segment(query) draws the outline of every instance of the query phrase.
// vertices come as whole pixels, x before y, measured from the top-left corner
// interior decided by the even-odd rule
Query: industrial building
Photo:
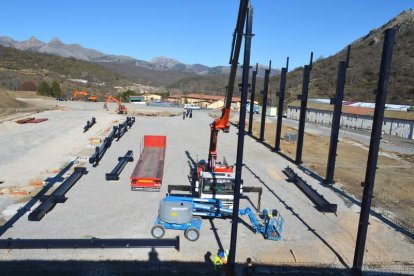
[[[131,103],[138,102],[142,102],[155,101],[159,101],[161,100],[161,96],[156,94],[142,94],[140,95],[133,95],[129,96],[129,102],[133,102]]]
[[[385,112],[383,126],[383,133],[386,134],[414,140],[414,113],[401,111],[386,110]],[[340,128],[351,129],[370,130],[372,126],[374,110],[373,108],[352,106],[344,105],[342,111]],[[306,121],[309,122],[325,125],[331,125],[333,113],[333,106],[321,103],[309,102],[307,108]],[[288,105],[287,114],[287,118],[295,120],[299,120],[300,110],[300,104],[298,101]]]

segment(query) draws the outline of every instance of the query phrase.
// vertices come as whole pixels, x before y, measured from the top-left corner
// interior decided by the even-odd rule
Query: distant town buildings
[[[375,109],[375,103],[363,102],[362,102],[343,101],[343,106],[363,107]],[[400,111],[407,111],[411,107],[408,105],[385,104],[385,106],[387,110]],[[329,99],[310,99],[307,101],[317,103],[327,104],[331,103]]]
[[[88,80],[80,79],[68,79],[68,81],[75,82],[76,83],[87,84],[88,82]]]
[[[195,104],[201,108],[215,109],[219,109],[223,107],[225,98],[224,96],[210,95],[191,93],[192,94],[180,95],[175,95],[167,97],[165,101],[182,105],[187,103],[190,104]],[[240,103],[241,99],[238,97],[232,97],[232,108],[238,110],[240,107]]]
[[[157,101],[161,101],[161,95],[155,94],[142,94],[140,95],[133,95],[129,96],[129,102],[142,102]]]
[[[393,105],[389,105],[384,115],[383,133],[409,139],[414,139],[414,112],[396,111],[397,110],[406,110],[405,106]],[[348,104],[345,102],[342,108],[341,125],[340,123],[341,128],[348,129],[370,130],[372,126],[375,104],[369,103],[354,103]],[[309,122],[330,126],[332,121],[333,111],[333,106],[328,104],[329,100],[309,100],[306,117],[306,121]],[[287,118],[299,120],[300,108],[300,103],[298,101],[288,105]]]

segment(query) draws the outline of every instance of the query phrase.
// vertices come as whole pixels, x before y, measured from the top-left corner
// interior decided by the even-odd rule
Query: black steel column
[[[379,77],[374,116],[372,128],[370,145],[367,164],[362,201],[357,237],[353,266],[353,271],[357,272],[361,272],[362,267],[369,220],[369,215],[371,207],[371,202],[372,198],[378,159],[378,153],[380,144],[383,120],[387,93],[388,93],[388,82],[390,71],[393,49],[396,29],[387,29],[385,33],[382,56]]]
[[[279,93],[278,91],[277,96],[279,97],[278,112],[277,119],[275,145],[274,151],[280,151],[280,141],[281,137],[282,121],[283,115],[284,101],[285,95],[286,77],[288,69],[289,59],[289,57],[287,57],[286,67],[281,69],[280,86]]]
[[[252,72],[252,84],[250,92],[251,92],[250,103],[250,107],[248,132],[250,134],[252,134],[253,116],[254,114],[254,104],[255,94],[256,82],[256,78],[258,70],[258,63],[256,63],[256,70]]]
[[[340,124],[342,109],[342,103],[344,96],[344,90],[346,79],[346,71],[349,65],[349,60],[350,46],[349,44],[347,52],[347,61],[339,61],[338,72],[336,90],[335,98],[330,99],[330,103],[334,105],[333,115],[331,129],[331,133],[329,149],[327,165],[326,176],[324,182],[326,184],[332,184],[334,175],[335,167],[337,152],[337,147],[339,134]]]
[[[244,53],[243,70],[242,81],[241,104],[238,131],[238,138],[236,162],[234,198],[231,234],[229,257],[229,263],[230,275],[235,275],[236,246],[237,244],[237,234],[239,218],[239,212],[240,190],[242,179],[243,152],[244,146],[245,124],[247,95],[249,87],[248,88],[250,63],[251,41],[252,36],[253,12],[253,7],[249,6],[246,24],[245,45]]]
[[[298,165],[302,163],[302,154],[304,135],[305,124],[307,108],[308,92],[309,88],[310,72],[312,68],[313,54],[311,51],[311,55],[310,64],[304,66],[303,82],[302,87],[302,94],[297,97],[301,100],[301,106],[299,124],[297,142],[296,157],[295,161]]]
[[[264,90],[262,91],[263,95],[261,121],[260,133],[260,137],[259,139],[260,141],[264,141],[265,124],[266,114],[267,102],[268,94],[268,90],[269,78],[271,67],[271,60],[269,63],[269,69],[266,69],[265,71],[264,82]]]

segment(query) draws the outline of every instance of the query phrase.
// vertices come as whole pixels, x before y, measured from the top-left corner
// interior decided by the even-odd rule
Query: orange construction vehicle
[[[75,90],[72,93],[72,100],[84,100],[97,102],[97,95],[90,95],[89,92],[85,91],[81,91]],[[78,97],[81,96],[83,97]]]
[[[82,91],[74,90],[72,93],[72,100],[85,100],[89,95],[90,94],[86,91]]]
[[[109,102],[114,102],[118,104],[117,113],[120,114],[127,114],[127,108],[122,104],[120,100],[110,95],[108,95],[107,97],[106,95],[106,100],[105,105]]]
[[[195,185],[195,192],[199,197],[208,199],[212,198],[216,198],[221,200],[224,206],[232,208],[233,204],[235,183],[235,176],[234,167],[230,165],[223,158],[223,162],[219,162],[217,154],[218,133],[221,131],[225,133],[229,133],[230,124],[229,119],[231,110],[231,106],[235,83],[238,65],[240,51],[243,35],[243,29],[246,21],[248,1],[242,1],[239,10],[236,28],[233,37],[230,60],[231,65],[224,105],[221,116],[213,121],[210,125],[210,140],[207,163],[205,160],[198,161]],[[243,193],[243,187],[241,187],[241,193]]]
[[[89,101],[97,102],[97,97],[98,99],[97,95],[89,95],[87,99]]]

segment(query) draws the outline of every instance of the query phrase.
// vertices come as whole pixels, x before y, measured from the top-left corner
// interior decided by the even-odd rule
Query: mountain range
[[[78,44],[66,44],[55,38],[46,43],[32,37],[24,41],[19,41],[3,36],[0,40],[0,86],[13,90],[20,88],[21,84],[30,81],[37,85],[41,80],[53,81],[57,79],[68,93],[73,89],[86,89],[103,93],[114,92],[139,86],[154,87],[163,91],[183,93],[190,92],[224,94],[224,88],[227,84],[229,66],[210,67],[199,64],[189,65],[167,57],[157,57],[150,61],[145,61],[126,56],[106,54],[93,49],[87,49]],[[410,9],[403,12],[379,28],[367,32],[367,34],[351,43],[351,56],[346,80],[345,95],[346,100],[365,101],[373,101],[378,78],[384,32],[388,28],[397,28],[389,87],[388,103],[414,105],[414,45],[414,12]],[[312,68],[309,91],[309,97],[328,98],[332,97],[335,91],[338,62],[345,59],[346,51],[345,44],[345,48],[334,55],[314,61]],[[286,102],[294,101],[302,89],[303,67],[299,67],[288,73],[286,87]],[[273,75],[270,80],[269,91],[269,100],[271,105],[275,105],[277,99],[276,94],[279,88],[279,70],[272,70]],[[259,70],[256,91],[263,90],[263,73],[266,66],[259,66]],[[84,87],[70,81],[72,79],[86,79],[89,83]],[[236,83],[240,82],[240,75]],[[259,93],[258,100],[262,100]]]
[[[230,66],[219,66],[211,67],[200,64],[185,64],[177,60],[163,56],[153,58],[151,61],[140,60],[129,56],[106,54],[96,50],[83,47],[79,44],[65,44],[58,38],[51,39],[47,44],[33,36],[26,40],[19,41],[7,36],[0,36],[0,45],[21,50],[55,55],[68,58],[74,58],[80,60],[97,63],[123,64],[127,64],[146,69],[157,70],[161,71],[165,70],[169,70],[194,74],[201,75],[229,74]],[[265,66],[260,66],[259,76],[263,75],[266,68]],[[278,70],[273,70],[273,75],[277,74]]]

